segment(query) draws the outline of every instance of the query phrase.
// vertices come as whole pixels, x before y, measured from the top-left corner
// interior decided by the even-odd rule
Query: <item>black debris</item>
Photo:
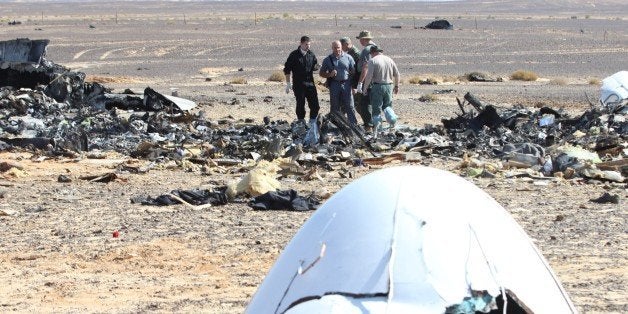
[[[287,210],[300,211],[315,210],[321,202],[312,196],[304,197],[298,195],[297,191],[291,189],[289,190],[272,192],[268,192],[262,195],[253,198],[249,204],[253,209],[260,210]]]
[[[131,203],[138,203],[143,205],[164,206],[179,204],[182,203],[174,197],[172,195],[182,199],[187,203],[198,206],[199,205],[209,204],[216,205],[223,205],[227,204],[228,200],[226,193],[226,186],[212,190],[203,189],[185,190],[174,190],[169,193],[171,194],[164,194],[154,198],[150,196],[138,196],[131,198]]]
[[[422,28],[427,29],[438,29],[451,30],[453,29],[453,25],[448,21],[443,19],[438,19],[440,20],[434,20]]]

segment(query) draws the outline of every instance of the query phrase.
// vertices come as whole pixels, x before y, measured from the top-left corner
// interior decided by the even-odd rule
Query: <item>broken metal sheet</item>
[[[461,304],[478,291],[485,291],[493,297],[508,295],[507,309],[516,304],[537,313],[575,313],[574,306],[546,261],[525,232],[505,210],[487,194],[469,182],[451,173],[431,168],[406,166],[389,168],[369,174],[350,184],[330,198],[303,226],[284,250],[250,302],[246,313],[443,313],[449,307]]]
[[[188,111],[196,107],[196,103],[190,100],[178,97],[165,95],[159,93],[148,86],[144,91],[144,95],[132,94],[124,94],[104,93],[93,98],[89,103],[94,107],[102,110],[106,109],[109,110],[113,108],[118,108],[124,110],[151,111],[166,111],[170,113],[177,111]],[[180,110],[172,110],[173,106],[177,107]]]
[[[71,71],[64,67],[45,60],[46,47],[50,40],[32,40],[25,38],[20,39],[5,41],[0,41],[0,86],[12,86],[16,88],[26,87],[33,88],[40,84],[48,85],[60,76]]]
[[[187,111],[192,109],[196,107],[196,103],[193,101],[186,99],[174,96],[164,95],[164,97],[165,97],[174,103],[177,107],[183,111]]]
[[[579,170],[579,174],[584,177],[593,179],[611,181],[621,183],[625,182],[627,180],[623,177],[620,172],[616,171],[605,170],[601,170],[593,168],[583,168]]]
[[[4,41],[0,41],[0,62],[13,63],[32,63],[38,65],[40,64],[45,56],[46,48],[49,43],[49,40],[30,40],[26,38],[17,38],[19,39]]]
[[[144,90],[144,106],[149,110],[157,111],[166,110],[174,105],[182,111],[190,110],[197,105],[193,102],[182,98],[171,96],[167,96],[159,93],[149,87]]]
[[[623,100],[628,98],[628,71],[620,71],[604,79],[603,78],[601,90],[600,101],[603,105],[607,106],[613,104],[617,104]]]
[[[568,156],[583,161],[588,161],[592,163],[597,163],[602,162],[598,154],[594,152],[589,151],[581,147],[574,146],[568,145],[557,147],[554,150],[558,153],[564,153]]]
[[[624,174],[628,174],[628,160],[626,159],[618,159],[620,160],[615,160],[611,161],[603,162],[596,164],[596,167],[601,170],[605,170],[616,171],[620,172]]]
[[[92,106],[102,109],[118,108],[123,110],[154,111],[166,111],[171,113],[174,111],[168,109],[175,105],[180,111],[188,111],[196,107],[196,103],[193,101],[178,97],[165,95],[159,93],[147,86],[143,95],[139,94],[123,94],[105,93],[100,96],[95,98],[92,102]]]

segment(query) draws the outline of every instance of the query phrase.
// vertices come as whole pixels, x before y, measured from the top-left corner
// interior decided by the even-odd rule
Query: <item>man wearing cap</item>
[[[305,109],[305,100],[307,99],[309,109],[310,127],[315,126],[319,110],[319,105],[316,88],[313,77],[313,72],[319,69],[316,56],[310,49],[310,38],[302,35],[299,47],[290,53],[285,63],[284,72],[286,76],[286,93],[289,93],[292,88],[296,99],[296,110],[297,118],[300,122],[304,122],[306,112]],[[291,72],[292,74],[292,85],[291,82]]]
[[[329,79],[330,101],[330,111],[339,113],[343,112],[347,114],[348,121],[352,124],[357,124],[357,120],[354,113],[351,80],[355,73],[355,63],[353,58],[349,54],[342,52],[341,41],[333,41],[331,47],[333,52],[323,60],[319,73],[321,77]]]
[[[368,71],[365,76],[363,92],[367,93],[366,86],[372,85],[369,93],[370,103],[372,111],[372,121],[374,129],[374,136],[377,137],[378,129],[382,121],[381,114],[383,111],[387,121],[393,130],[397,121],[397,117],[392,108],[392,94],[398,94],[399,76],[399,71],[394,61],[389,57],[382,54],[383,50],[374,44],[369,50],[371,58],[368,62]]]
[[[370,31],[362,30],[356,38],[359,39],[360,43],[364,48],[360,54],[359,61],[357,62],[358,82],[356,86],[358,93],[361,93],[365,75],[368,71],[368,62],[370,58],[370,47],[374,45]],[[357,98],[361,98],[357,107],[359,113],[363,121],[365,130],[368,131],[372,130],[372,119],[371,108],[368,94],[362,94]],[[366,90],[370,87],[366,84]]]

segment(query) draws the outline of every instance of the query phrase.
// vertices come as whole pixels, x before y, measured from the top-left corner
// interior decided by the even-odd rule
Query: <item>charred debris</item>
[[[132,157],[156,162],[172,160],[195,165],[198,171],[213,167],[241,167],[246,164],[282,159],[281,173],[296,174],[308,179],[321,179],[317,169],[340,171],[349,176],[347,167],[386,164],[394,161],[421,162],[424,158],[441,157],[458,160],[468,176],[490,177],[500,175],[543,177],[582,177],[624,183],[628,168],[626,161],[628,125],[627,119],[628,107],[625,101],[611,106],[595,105],[574,118],[563,111],[550,108],[530,109],[521,107],[501,108],[485,103],[475,96],[467,93],[459,103],[460,115],[442,121],[442,125],[418,127],[401,126],[375,139],[358,128],[350,126],[342,115],[328,115],[320,119],[321,139],[317,145],[303,146],[303,140],[308,126],[264,117],[262,124],[253,121],[211,120],[203,111],[193,110],[197,104],[189,100],[161,94],[148,87],[140,95],[130,92],[115,94],[101,84],[86,82],[84,73],[76,72],[47,60],[45,56],[48,40],[16,39],[0,43],[0,150],[26,149],[36,151],[39,155],[76,157],[87,156],[96,151],[115,151]]]

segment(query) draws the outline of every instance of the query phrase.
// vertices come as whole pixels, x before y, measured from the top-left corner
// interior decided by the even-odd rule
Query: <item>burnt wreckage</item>
[[[180,98],[161,94],[148,87],[141,96],[128,91],[124,94],[112,94],[109,89],[98,83],[85,82],[85,75],[49,61],[45,57],[48,40],[17,39],[8,41],[0,42],[0,114],[5,118],[0,121],[0,144],[4,150],[9,146],[29,147],[48,151],[53,154],[60,154],[98,149],[110,149],[129,153],[129,143],[150,139],[155,128],[162,126],[164,121],[158,121],[150,128],[149,120],[160,120],[147,112],[162,113],[172,116],[179,115],[195,106],[194,102]],[[118,109],[147,113],[143,115],[132,114],[128,117],[118,116]],[[130,134],[134,140],[118,142]]]
[[[206,164],[209,157],[225,165],[236,165],[254,155],[269,160],[285,156],[303,165],[318,165],[327,170],[330,161],[351,162],[356,165],[397,160],[417,160],[416,156],[442,156],[459,157],[474,155],[503,160],[542,171],[547,175],[568,170],[585,169],[588,177],[608,179],[608,174],[590,170],[589,160],[583,159],[581,154],[553,148],[575,145],[594,151],[599,158],[595,161],[602,171],[613,171],[613,181],[623,182],[628,168],[625,161],[628,126],[626,119],[628,109],[625,100],[615,102],[613,106],[595,105],[577,117],[570,117],[567,113],[547,107],[532,110],[521,107],[499,108],[485,103],[469,93],[459,103],[462,113],[456,117],[442,120],[442,126],[426,126],[419,128],[402,126],[375,139],[348,123],[342,115],[330,114],[320,119],[321,139],[317,145],[302,146],[308,126],[264,118],[262,125],[249,120],[241,123],[226,119],[217,121],[209,119],[203,111],[193,114],[188,111],[197,105],[189,100],[161,94],[148,87],[143,94],[124,93],[114,94],[102,84],[85,82],[85,73],[71,71],[44,58],[49,40],[18,39],[0,42],[0,124],[0,149],[5,150],[19,147],[38,150],[42,153],[71,156],[94,150],[112,150],[134,157],[152,160],[189,158],[193,162]],[[190,147],[200,148],[200,153],[190,157],[184,153]],[[384,153],[391,150],[398,152],[388,155]]]

